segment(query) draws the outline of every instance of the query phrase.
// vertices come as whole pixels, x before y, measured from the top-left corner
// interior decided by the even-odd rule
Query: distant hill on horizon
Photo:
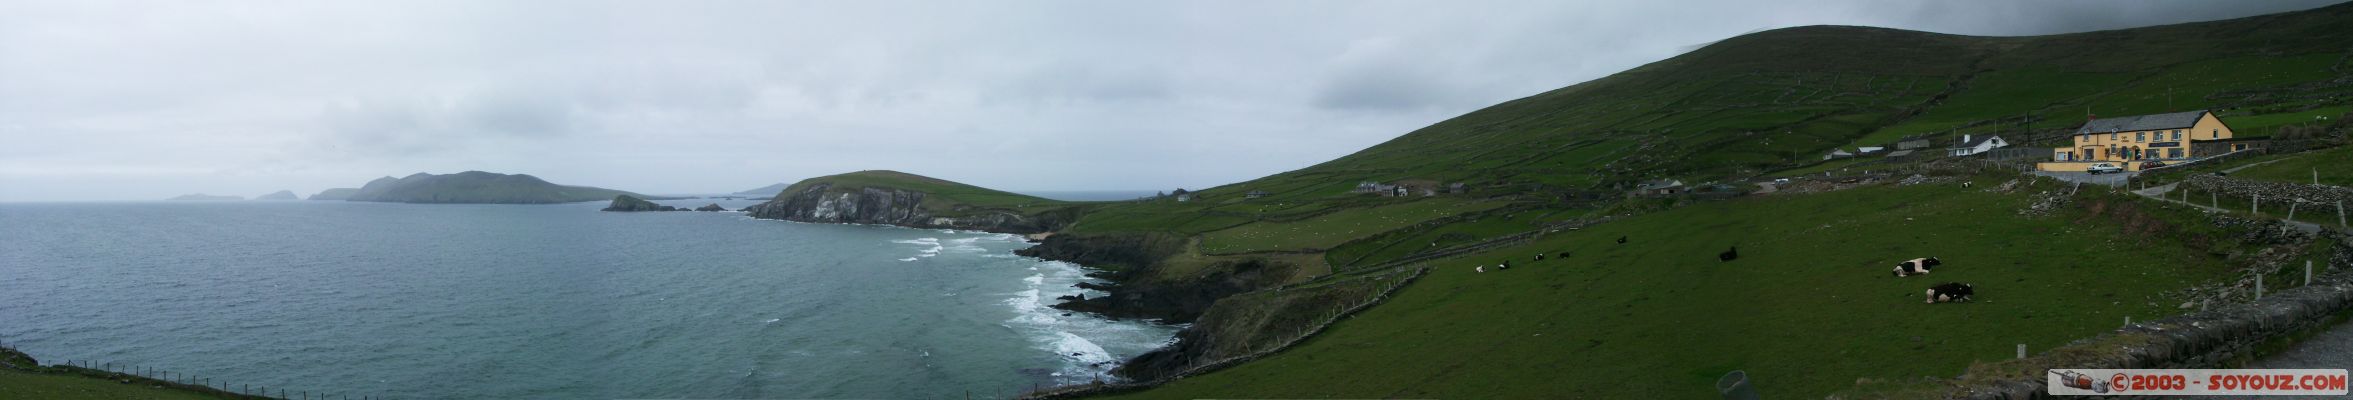
[[[537,204],[608,201],[622,194],[644,198],[650,197],[630,192],[596,187],[558,185],[527,174],[503,174],[479,171],[466,171],[452,174],[438,175],[422,172],[399,178],[385,177],[376,179],[349,193],[345,200],[350,201],[417,203],[516,204]],[[343,194],[333,189],[320,195]]]
[[[731,194],[744,195],[769,196],[776,195],[785,189],[791,186],[791,184],[785,183],[777,183],[766,186],[735,192]]]
[[[227,201],[244,200],[242,196],[228,195],[210,195],[199,193],[178,196],[166,199],[172,201]]]

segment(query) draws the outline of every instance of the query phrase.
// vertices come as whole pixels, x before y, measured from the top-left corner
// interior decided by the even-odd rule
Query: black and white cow
[[[1897,264],[1893,271],[1895,277],[1904,277],[1912,275],[1924,275],[1929,273],[1932,269],[1941,264],[1941,261],[1935,257],[1928,257],[1904,261]]]
[[[1971,301],[1974,294],[1973,285],[1954,282],[1949,282],[1934,286],[1927,290],[1925,303],[1952,302],[1966,302]]]

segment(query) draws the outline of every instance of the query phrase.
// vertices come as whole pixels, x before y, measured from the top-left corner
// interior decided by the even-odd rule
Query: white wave
[[[1081,363],[1088,364],[1106,363],[1116,361],[1104,348],[1084,338],[1068,332],[1056,332],[1057,338],[1054,343],[1054,348],[1061,356],[1071,358]]]
[[[768,319],[763,321],[764,324],[772,324],[780,321],[782,319],[775,318],[771,318],[773,319]]]
[[[906,258],[901,258],[897,260],[905,262],[910,262],[918,260],[918,258],[916,257],[908,257]]]
[[[1030,277],[1024,278],[1023,281],[1033,287],[1035,287],[1043,283],[1045,277],[1042,273],[1038,275],[1034,275]]]

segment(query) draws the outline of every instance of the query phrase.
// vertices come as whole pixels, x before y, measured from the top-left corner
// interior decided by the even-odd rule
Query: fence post
[[[2218,192],[2210,191],[2210,200],[2214,208],[2220,209],[2218,197]]]
[[[2258,273],[2255,277],[2255,286],[2254,299],[2258,300],[2262,297],[2263,289],[2263,275]]]
[[[2025,344],[2016,344],[2016,358],[2021,359],[2025,358],[2027,354],[2026,350],[2028,346]]]
[[[2290,203],[2291,207],[2286,219],[2286,220],[2291,222],[2294,221],[2294,217],[2297,209],[2300,204],[2302,199],[2296,199],[2296,201]]]
[[[2311,260],[2307,260],[2305,273],[2304,278],[2304,285],[2309,286],[2312,281],[2313,267],[2313,263]]]
[[[2338,200],[2336,204],[2337,211],[2339,212],[2340,226],[2342,228],[2353,227],[2348,225],[2347,222],[2346,214],[2342,200]]]
[[[2252,196],[2251,214],[2252,213],[2260,215],[2260,194],[2256,194]]]

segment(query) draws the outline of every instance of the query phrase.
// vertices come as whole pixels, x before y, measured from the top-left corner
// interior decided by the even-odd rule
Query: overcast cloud
[[[400,1],[360,2],[0,1],[0,201],[156,199],[195,192],[252,196],[282,189],[308,194],[388,175],[475,170],[539,175],[552,181],[654,193],[724,192],[860,169],[894,169],[1003,189],[1054,190],[1198,188],[1249,179],[1326,161],[1479,107],[1607,75],[1747,31],[1814,24],[1868,25],[1975,35],[2047,34],[2246,16],[2322,6],[2334,1],[2001,1],[1253,2],[1004,1],[998,2],[783,2]]]

